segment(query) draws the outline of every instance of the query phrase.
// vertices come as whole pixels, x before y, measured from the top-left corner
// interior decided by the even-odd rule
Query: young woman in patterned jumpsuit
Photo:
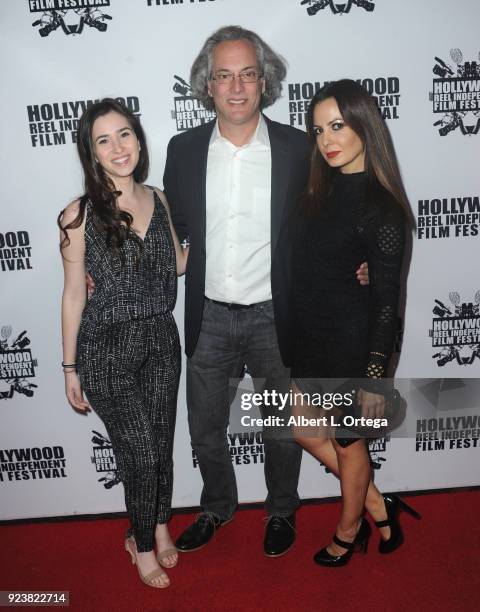
[[[124,542],[143,582],[152,587],[163,588],[171,583],[162,568],[176,565],[178,558],[166,525],[171,513],[172,476],[172,454],[176,400],[180,367],[180,351],[177,329],[172,313],[176,296],[176,276],[185,272],[187,252],[181,248],[171,223],[168,206],[162,191],[142,185],[148,174],[148,154],[145,137],[138,118],[116,100],[106,98],[86,110],[79,123],[77,146],[85,178],[85,194],[67,206],[58,217],[65,281],[62,304],[63,366],[67,399],[74,409],[86,412],[90,404],[102,420],[110,438],[125,491],[125,504],[132,524]],[[88,302],[85,279],[86,272],[93,278],[95,289]]]

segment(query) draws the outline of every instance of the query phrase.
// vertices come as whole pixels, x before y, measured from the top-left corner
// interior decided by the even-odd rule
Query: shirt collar
[[[267,125],[262,113],[260,113],[259,120],[255,131],[250,141],[241,147],[236,147],[227,139],[222,136],[219,129],[217,120],[210,139],[210,146],[217,143],[226,143],[236,148],[236,149],[241,148],[248,147],[254,144],[270,147],[270,142]]]

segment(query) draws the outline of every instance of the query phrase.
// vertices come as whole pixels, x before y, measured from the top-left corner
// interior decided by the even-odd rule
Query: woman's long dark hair
[[[344,121],[360,138],[365,148],[365,171],[367,178],[367,193],[373,197],[367,197],[366,201],[376,200],[375,195],[379,182],[403,208],[408,220],[413,221],[411,210],[403,185],[391,137],[374,99],[361,85],[350,79],[329,82],[315,94],[308,108],[306,119],[307,132],[312,144],[310,173],[303,205],[307,211],[313,212],[325,204],[331,189],[332,179],[337,170],[329,166],[318,149],[314,132],[314,110],[318,104],[329,98],[334,98]]]
[[[145,135],[139,120],[134,114],[121,103],[111,98],[106,98],[88,107],[80,119],[77,134],[77,148],[84,175],[85,194],[80,198],[78,216],[64,228],[61,223],[64,210],[58,216],[57,223],[64,235],[60,245],[60,251],[69,244],[68,230],[78,228],[83,222],[87,201],[91,202],[95,224],[105,233],[107,247],[116,255],[127,235],[135,238],[135,233],[129,231],[133,221],[132,216],[127,212],[120,210],[117,205],[117,198],[122,194],[115,187],[112,180],[108,177],[99,163],[95,161],[95,154],[92,133],[93,126],[96,119],[107,114],[112,111],[124,116],[133,130],[140,144],[139,160],[133,174],[134,181],[141,184],[148,177],[149,159]],[[141,249],[141,242],[139,238],[139,244]]]

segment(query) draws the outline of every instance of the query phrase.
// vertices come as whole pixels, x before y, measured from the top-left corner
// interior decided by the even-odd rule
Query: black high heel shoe
[[[375,525],[380,528],[383,527],[390,527],[390,537],[387,541],[381,538],[378,549],[381,554],[387,554],[392,552],[399,548],[404,541],[404,537],[399,520],[399,514],[401,510],[405,511],[418,520],[422,516],[396,495],[383,494],[383,497],[387,514],[387,519],[382,521],[375,521]]]
[[[361,552],[366,555],[368,547],[368,541],[371,534],[371,528],[369,522],[363,517],[358,531],[353,542],[346,542],[339,539],[335,533],[333,540],[337,545],[347,549],[347,552],[342,555],[332,555],[324,548],[317,552],[314,556],[314,560],[317,564],[328,567],[337,567],[346,565],[349,562],[353,552]]]

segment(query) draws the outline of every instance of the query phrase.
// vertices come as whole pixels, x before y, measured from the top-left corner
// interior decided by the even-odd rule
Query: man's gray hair
[[[212,79],[213,54],[215,47],[222,42],[229,41],[246,40],[255,47],[257,62],[261,75],[265,82],[265,91],[262,96],[260,108],[265,108],[271,105],[280,97],[282,89],[282,82],[285,78],[287,70],[286,61],[272,50],[256,33],[238,26],[227,26],[219,29],[208,38],[194,62],[191,69],[190,79],[194,97],[199,99],[208,110],[214,110],[214,103],[208,92],[208,81]]]

